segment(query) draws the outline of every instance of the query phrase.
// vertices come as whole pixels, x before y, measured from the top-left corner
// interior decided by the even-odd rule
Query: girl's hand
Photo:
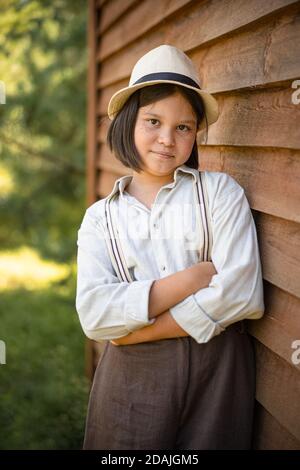
[[[199,262],[187,269],[187,274],[189,281],[193,287],[193,291],[196,292],[200,289],[208,287],[210,283],[212,278],[217,272],[212,262]]]
[[[138,330],[136,330],[123,337],[115,339],[109,341],[115,346],[121,346],[133,344],[136,344],[144,341],[145,337],[145,333],[152,331],[151,327],[152,325],[144,327]]]
[[[212,278],[216,273],[217,275],[217,270],[215,268],[214,264],[211,262],[203,262],[202,265],[204,264],[207,270],[207,275],[208,283],[207,288],[210,283]]]
[[[154,323],[150,325],[134,331],[126,336],[121,338],[112,340],[110,341],[113,345],[118,346],[129,345],[148,342],[153,341],[157,341],[165,339],[170,339],[183,337],[190,336],[187,332],[181,328],[173,318],[169,311],[164,312],[164,313],[157,317]]]
[[[124,345],[129,344],[133,344],[130,341],[130,339],[131,333],[123,337],[117,339],[111,340],[110,341],[111,343],[116,346]]]

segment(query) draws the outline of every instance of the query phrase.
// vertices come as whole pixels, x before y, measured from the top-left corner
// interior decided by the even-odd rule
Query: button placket
[[[155,242],[159,242],[161,237],[163,238],[163,234],[159,232],[159,228],[162,227],[161,223],[161,219],[162,215],[161,208],[158,209],[158,202],[155,207],[156,207],[157,213],[155,213],[153,209],[152,211],[151,218],[155,220],[151,224],[151,226],[154,231],[154,236],[153,238],[157,241]],[[165,260],[161,260],[159,254],[160,250],[156,250],[157,259],[160,273],[165,273],[167,269],[166,265],[162,262],[160,262]]]

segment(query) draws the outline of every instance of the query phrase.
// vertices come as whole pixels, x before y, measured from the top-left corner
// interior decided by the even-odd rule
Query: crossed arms
[[[170,313],[169,309],[200,289],[204,288],[208,286],[213,276],[217,273],[212,262],[200,262],[190,267],[161,279],[154,281],[150,291],[149,300],[149,319],[155,319],[154,323],[134,331],[126,336],[110,341],[116,346],[134,344],[171,338],[189,336],[187,332],[179,326]]]

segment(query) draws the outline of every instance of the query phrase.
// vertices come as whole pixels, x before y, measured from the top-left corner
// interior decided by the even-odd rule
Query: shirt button
[[[165,271],[166,267],[164,266],[162,266],[161,269],[163,271]]]

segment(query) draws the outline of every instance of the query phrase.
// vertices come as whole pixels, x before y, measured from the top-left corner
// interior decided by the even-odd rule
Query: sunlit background
[[[77,230],[80,225],[85,207],[86,74],[87,64],[86,34],[87,0],[0,0],[0,80],[5,86],[5,103],[0,104],[0,338],[6,344],[6,364],[0,365],[0,449],[81,449],[88,396],[88,384],[84,374],[84,340],[75,308]]]

